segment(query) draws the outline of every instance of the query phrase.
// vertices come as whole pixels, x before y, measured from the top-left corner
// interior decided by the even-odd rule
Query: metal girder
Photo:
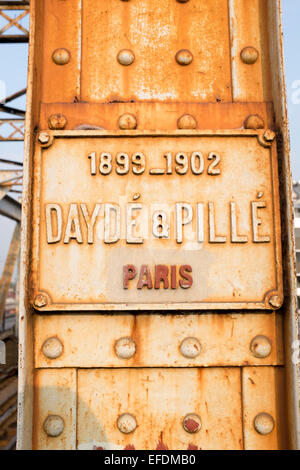
[[[23,141],[24,139],[24,126],[25,122],[24,119],[0,119],[0,130],[2,126],[9,126],[9,131],[8,135],[1,130],[0,133],[0,141]]]
[[[20,180],[18,179],[22,178],[23,172],[22,170],[0,170],[0,186],[5,185],[11,185],[13,181]]]
[[[4,105],[0,105],[0,112],[4,112],[5,113],[22,117],[25,117],[25,111],[23,110],[18,109],[13,107],[9,107]]]
[[[11,281],[15,265],[18,255],[20,247],[21,224],[17,222],[14,232],[8,253],[5,264],[2,276],[0,283],[0,325],[2,322],[5,310],[5,305],[7,294]]]
[[[14,100],[22,96],[26,93],[27,89],[28,88],[25,88],[13,94],[6,97],[2,104],[5,104]]]
[[[4,27],[0,29],[0,43],[27,43],[29,40],[29,31],[18,22],[29,14],[30,5],[29,1],[13,1],[9,2],[5,1],[0,1],[0,16],[4,18],[8,22]],[[3,34],[7,31],[13,27],[17,28],[24,34]],[[15,18],[13,18],[8,14],[12,11],[15,11],[20,10],[20,14]],[[5,14],[5,10],[10,12]]]
[[[0,214],[18,222],[22,221],[21,220],[21,205],[19,202],[7,195],[0,201]]]
[[[1,158],[0,159],[0,163],[4,163],[9,164],[16,166],[18,166],[22,167],[23,165],[23,163],[21,162],[9,160]]]

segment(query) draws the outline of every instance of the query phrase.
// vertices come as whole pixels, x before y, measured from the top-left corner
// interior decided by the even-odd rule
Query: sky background
[[[282,0],[285,58],[286,80],[291,140],[291,161],[293,176],[293,180],[300,180],[300,56],[299,52],[300,46],[300,0]],[[26,87],[27,71],[27,62],[28,46],[24,44],[0,44],[0,94],[1,92],[1,83],[5,83],[7,96],[12,94]],[[0,275],[1,275],[3,267],[15,224],[7,218],[0,216]],[[10,143],[0,142],[0,158],[7,158],[20,161],[23,161],[23,143]],[[23,97],[9,104],[20,109],[25,109],[25,97]],[[21,23],[23,26],[28,27],[28,20],[25,18]],[[6,22],[0,19],[0,29]],[[0,163],[0,169],[4,169],[4,165]],[[4,115],[0,113],[0,117],[9,117]],[[15,30],[11,30],[12,35]]]

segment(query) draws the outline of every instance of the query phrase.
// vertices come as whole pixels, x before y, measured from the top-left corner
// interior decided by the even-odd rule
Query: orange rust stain
[[[199,447],[195,445],[190,443],[187,448],[187,450],[202,450],[198,448]]]
[[[163,432],[161,432],[160,437],[160,438],[157,445],[156,450],[169,450],[168,446],[165,443],[164,445],[163,438]]]
[[[123,449],[126,450],[136,450],[134,446],[135,445],[129,444]]]
[[[159,441],[157,446],[156,449],[157,450],[169,450],[167,445],[165,444],[161,441]]]

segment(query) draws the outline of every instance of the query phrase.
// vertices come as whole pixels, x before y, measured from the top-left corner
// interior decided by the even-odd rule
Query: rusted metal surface
[[[36,153],[35,184],[34,190],[40,197],[34,205],[34,240],[32,288],[33,297],[48,299],[41,302],[33,300],[35,307],[42,310],[157,309],[278,309],[283,303],[276,151],[273,131],[210,131],[180,131],[165,134],[131,131],[130,134],[100,131],[73,131],[41,132]],[[127,272],[129,264],[133,272]]]
[[[76,390],[77,382],[75,369],[54,370],[40,370],[35,372],[35,416],[33,437],[34,441],[33,449],[46,450],[72,450],[76,449]]]
[[[77,0],[71,3],[58,0],[33,1],[26,137],[20,307],[20,339],[19,448],[51,449],[77,447],[95,449],[137,449],[286,448],[299,448],[299,396],[295,386],[298,372],[290,357],[292,342],[297,338],[294,293],[293,251],[289,155],[280,30],[280,1],[269,0],[198,1],[148,0],[118,2]],[[56,242],[55,219],[47,223],[40,204],[81,204],[81,194],[87,194],[95,204],[115,203],[114,194],[120,192],[135,205],[142,204],[145,192],[149,201],[162,195],[175,196],[170,183],[152,183],[169,176],[179,181],[180,202],[190,202],[184,197],[192,193],[194,202],[203,203],[196,196],[206,195],[209,203],[216,196],[233,203],[236,193],[246,201],[254,187],[240,175],[253,169],[253,184],[260,180],[265,188],[254,188],[258,204],[267,195],[276,206],[268,220],[264,218],[255,235],[268,237],[269,233],[260,231],[276,215],[272,236],[273,249],[261,270],[261,254],[252,253],[241,260],[241,269],[252,268],[251,283],[258,276],[264,276],[263,288],[281,272],[280,248],[283,247],[284,295],[279,284],[272,284],[270,295],[255,311],[243,308],[235,313],[216,312],[216,304],[209,302],[204,315],[177,310],[185,304],[173,303],[173,311],[163,316],[159,314],[170,300],[167,296],[174,285],[174,264],[166,280],[166,262],[155,262],[157,277],[152,275],[141,255],[137,261],[130,258],[123,267],[122,294],[132,294],[131,282],[137,280],[138,291],[161,291],[155,313],[142,314],[116,313],[108,308],[104,317],[96,303],[86,305],[94,314],[82,310],[73,315],[69,313],[76,303],[59,307],[58,291],[64,300],[79,301],[85,296],[95,300],[95,289],[89,281],[91,272],[100,277],[102,257],[97,258],[97,272],[91,231],[80,238],[76,216],[67,235],[76,234],[78,240],[70,238],[70,243]],[[233,168],[232,183],[217,188],[218,174],[210,190],[207,182],[194,189],[184,182],[187,174],[160,175],[157,155],[151,162],[152,174],[134,175],[139,183],[132,188],[133,175],[100,174],[98,161],[86,160],[92,173],[87,180],[79,161],[87,143],[95,145],[106,135],[114,141],[112,150],[119,151],[120,134],[126,143],[160,134],[168,145],[173,142],[171,134],[199,135],[208,142],[219,142],[220,135],[226,135],[228,153],[244,134],[238,166]],[[246,232],[240,229],[237,207],[231,205],[231,222],[244,249]],[[126,426],[136,420],[136,428],[127,434],[118,429],[118,419],[126,414]],[[223,210],[221,227],[215,214],[216,229],[205,236],[226,236]],[[280,182],[271,172],[265,156],[270,154],[279,168]],[[68,60],[53,62],[53,53],[59,49],[68,51]],[[65,260],[58,258],[58,251],[67,247],[74,253]],[[234,258],[229,250],[223,275],[230,271]],[[52,285],[39,282],[49,266]],[[116,282],[115,268],[113,278],[101,273],[109,288]],[[184,274],[190,275],[191,262],[181,263]],[[219,244],[218,259],[222,260],[225,244]],[[92,204],[83,208],[82,216],[91,214]],[[262,135],[263,148],[251,135]],[[250,152],[261,157],[260,166],[254,157],[250,162]],[[76,277],[77,288],[72,287],[69,276]],[[62,273],[67,273],[56,288],[55,283]],[[284,348],[282,341],[281,318],[284,322]],[[168,244],[170,240],[158,238],[156,242]],[[37,192],[40,176],[44,189]],[[261,247],[266,253],[269,242],[265,241]],[[189,226],[187,222],[183,227],[183,238]],[[280,391],[285,382],[288,395]],[[63,182],[65,191],[58,187],[57,181]],[[144,277],[133,279],[142,270]],[[44,162],[40,173],[40,153]],[[66,161],[70,153],[76,161]],[[281,207],[279,223],[279,183]],[[280,312],[264,312],[279,308]]]
[[[284,403],[286,399],[285,395],[284,376],[284,370],[280,368],[265,367],[257,368],[243,368],[242,377],[243,410],[245,450],[283,450],[288,448],[287,419],[285,407],[278,407],[278,402]]]
[[[192,115],[197,122],[197,129],[239,129],[244,128],[244,124],[247,117],[254,114],[259,114],[264,121],[264,128],[274,128],[274,120],[272,103],[194,103],[190,102],[186,103],[143,103],[145,102],[133,103],[129,103],[112,103],[108,104],[98,103],[55,103],[41,104],[39,129],[47,129],[49,116],[58,113],[64,114],[68,120],[66,127],[67,130],[72,130],[85,123],[100,127],[107,130],[115,130],[118,126],[119,120],[123,115],[128,113],[136,116],[138,128],[142,130],[146,129],[151,130],[178,130],[178,120],[184,115]]]
[[[199,370],[195,369],[179,371],[171,369],[82,370],[78,371],[78,413],[77,424],[79,449],[93,449],[93,446],[100,446],[107,450],[114,449],[122,449],[128,444],[134,445],[135,449],[162,449],[159,443],[172,450],[186,450],[191,443],[205,449],[243,449],[243,438],[241,412],[240,369],[211,368]],[[128,435],[118,430],[118,417],[124,413],[133,415],[138,426]],[[187,419],[189,415],[197,415],[197,429],[194,424],[195,417]],[[199,423],[199,416],[201,421],[201,430]],[[132,419],[127,423],[133,423]]]
[[[270,73],[270,56],[269,39],[266,19],[270,14],[270,10],[277,7],[265,1],[255,0],[250,2],[246,0],[229,0],[229,18],[231,41],[232,90],[233,101],[248,101],[267,102],[273,100],[271,80]]]
[[[231,84],[229,30],[227,0],[219,0],[212,2],[188,2],[184,4],[169,0],[145,0],[133,3],[121,2],[112,6],[109,0],[102,0],[100,5],[97,0],[90,0],[82,2],[82,54],[81,77],[81,100],[94,102],[125,101],[201,101],[211,102],[232,100]],[[121,66],[116,59],[120,49],[131,49],[135,56],[135,61],[126,67]],[[195,58],[190,64],[183,67],[176,62],[176,54],[183,49],[189,49]],[[99,44],[99,24],[101,24],[101,44]],[[120,39],[114,40],[116,30]]]
[[[81,314],[64,316],[59,315],[43,316],[39,315],[35,317],[34,335],[35,339],[35,367],[42,368],[79,367],[83,368],[98,367],[189,367],[240,366],[284,365],[281,319],[279,315],[271,314],[263,314],[245,315],[240,313],[232,315],[224,314],[213,315],[163,315],[110,315],[89,317]],[[256,357],[251,348],[253,339],[261,335],[267,337],[271,344],[271,353],[266,357]],[[119,358],[115,350],[116,342],[121,338],[130,338],[135,344],[136,351],[131,357]],[[192,337],[200,342],[200,353],[191,357],[185,357],[182,353],[182,341]],[[61,355],[51,359],[44,354],[45,342],[55,338],[63,346],[55,346],[54,351],[63,350]]]

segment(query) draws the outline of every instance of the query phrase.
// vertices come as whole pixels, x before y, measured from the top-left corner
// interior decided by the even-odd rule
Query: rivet
[[[258,433],[262,435],[266,435],[270,434],[273,430],[275,425],[273,417],[269,414],[264,412],[257,415],[254,420],[254,425],[255,429]]]
[[[65,65],[69,63],[71,58],[71,54],[70,53],[67,49],[63,48],[58,48],[53,52],[52,57],[53,62],[58,65]]]
[[[34,301],[34,305],[38,308],[41,308],[46,306],[48,302],[47,299],[47,297],[43,294],[39,294],[35,297]]]
[[[63,114],[57,113],[59,114],[54,114],[49,117],[48,120],[48,125],[50,129],[55,130],[61,130],[65,128],[67,124],[67,119]]]
[[[126,113],[119,117],[119,128],[123,130],[133,130],[137,128],[137,121],[136,117],[132,114],[128,113]]]
[[[117,421],[117,426],[120,431],[121,432],[125,434],[129,434],[135,431],[137,424],[135,417],[130,414],[127,413],[120,415]]]
[[[180,351],[183,356],[187,358],[195,358],[200,354],[201,350],[201,346],[199,340],[195,338],[191,337],[186,337],[181,343],[180,347]]]
[[[277,296],[279,295],[275,295],[270,298],[269,303],[273,308],[278,309],[282,306],[282,301],[281,297]]]
[[[177,0],[177,2],[181,3],[185,3],[189,1],[190,0]]]
[[[196,129],[197,125],[197,121],[196,120],[192,115],[186,114],[185,114],[178,119],[177,123],[178,129]]]
[[[50,437],[57,437],[61,435],[64,430],[64,421],[60,416],[54,415],[49,415],[44,422],[43,427],[44,430],[46,434]]]
[[[41,132],[39,135],[39,142],[43,145],[44,145],[48,144],[50,140],[50,136],[49,133],[45,132]]]
[[[244,123],[244,128],[247,129],[251,129],[255,130],[259,129],[263,129],[265,128],[265,124],[264,119],[260,116],[256,114],[255,114],[247,117]]]
[[[193,57],[192,53],[189,50],[183,49],[179,51],[178,51],[175,57],[178,64],[183,66],[187,66],[188,65],[193,61]]]
[[[121,65],[128,66],[132,64],[134,62],[135,58],[134,54],[131,50],[125,49],[119,52],[117,57],[118,61]]]
[[[188,432],[193,434],[199,432],[202,426],[201,419],[197,414],[187,414],[183,420],[183,426],[184,430]]]
[[[270,142],[274,141],[274,140],[276,136],[275,132],[273,130],[269,129],[267,129],[264,134],[264,137],[266,141]]]
[[[61,341],[56,337],[53,337],[49,338],[44,342],[42,347],[42,351],[45,356],[50,359],[55,359],[61,356],[61,355],[63,351],[63,346]]]
[[[136,351],[136,345],[134,341],[129,337],[124,337],[119,339],[118,339],[115,344],[115,351],[117,356],[122,359],[129,359],[133,357],[135,355]]]
[[[270,341],[267,337],[262,335],[259,335],[252,339],[250,346],[250,349],[254,357],[259,358],[264,358],[268,357],[271,353],[272,349],[272,346]]]
[[[241,52],[241,57],[242,61],[246,64],[251,65],[257,62],[259,56],[259,52],[253,47],[245,47]]]

